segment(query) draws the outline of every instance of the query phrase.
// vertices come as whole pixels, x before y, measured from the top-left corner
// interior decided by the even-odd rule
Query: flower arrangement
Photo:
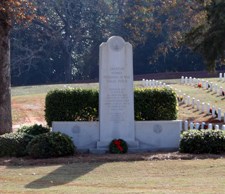
[[[208,124],[206,124],[202,125],[204,126],[200,125],[199,126],[198,130],[204,129],[208,129]]]
[[[204,129],[208,129],[208,124],[205,124],[204,127]]]
[[[127,153],[128,149],[128,147],[126,141],[125,141],[122,139],[113,139],[110,144],[109,147],[109,152],[112,153],[120,154],[123,153]]]
[[[212,109],[211,107],[209,112],[212,114]]]
[[[218,114],[216,110],[215,111],[215,116],[218,117]],[[212,109],[211,107],[209,112],[212,114]]]
[[[202,88],[202,84],[200,83],[198,83],[198,88]]]
[[[182,102],[183,100],[183,96],[177,96],[177,98],[178,102]]]

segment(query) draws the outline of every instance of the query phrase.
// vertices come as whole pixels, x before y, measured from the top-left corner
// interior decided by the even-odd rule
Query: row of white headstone
[[[219,80],[221,81],[225,81],[225,73],[219,73]],[[224,76],[223,77],[223,75],[224,75]]]
[[[212,123],[205,124],[207,123],[203,122],[201,124],[197,122],[196,123],[192,122],[184,121],[184,130],[193,129],[199,129],[199,128],[201,129],[205,129],[205,126],[207,126],[207,129],[213,129],[213,128],[217,130],[221,129],[219,128],[221,127],[217,124],[214,125],[214,128]],[[225,125],[222,125],[221,128],[223,130],[225,130]]]
[[[222,119],[222,112],[221,108],[216,109],[213,105],[211,109],[210,103],[201,102],[199,99],[196,99],[189,96],[184,93],[185,94],[181,94],[181,91],[177,92],[176,90],[178,89],[175,89],[176,93],[178,93],[178,97],[181,97],[182,95],[182,102],[186,104],[188,105],[186,106],[192,106],[192,108],[196,108],[197,110],[203,112],[201,113],[212,114],[212,115],[215,119],[216,116],[218,120],[221,121]],[[224,114],[224,123],[225,121],[225,112]]]
[[[150,87],[154,88],[161,87],[166,87],[175,90],[175,92],[179,95],[177,96],[182,96],[182,102],[188,105],[188,106],[192,106],[192,108],[195,108],[203,113],[212,114],[212,115],[215,119],[216,116],[218,120],[221,121],[222,119],[222,112],[221,108],[216,109],[215,106],[212,106],[212,110],[210,104],[210,103],[201,102],[199,99],[192,98],[189,96],[185,94],[181,94],[181,91],[173,88],[169,85],[165,85],[167,84],[162,82],[152,79],[154,80],[143,79],[142,81],[142,85],[145,87]],[[198,79],[192,79],[197,81],[202,84],[203,82],[202,80]],[[224,123],[225,121],[225,112],[224,114]],[[187,79],[188,81],[188,78]]]
[[[153,79],[154,80],[142,79],[142,86],[145,87],[150,87],[154,88],[161,87],[166,87],[167,86],[166,83],[161,82]]]
[[[188,77],[190,78],[182,76],[181,79],[181,84],[182,84],[200,87],[201,88],[212,91],[212,92],[216,93],[221,96],[224,96],[224,91],[223,87],[218,86],[218,85],[203,79],[196,78]]]

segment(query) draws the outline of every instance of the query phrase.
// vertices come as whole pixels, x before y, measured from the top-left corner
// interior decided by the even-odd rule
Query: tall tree
[[[224,0],[212,0],[207,3],[203,1],[199,0],[198,1],[202,2],[203,6],[204,4],[203,9],[206,14],[206,17],[204,21],[199,25],[195,27],[188,33],[186,35],[185,43],[189,45],[191,49],[198,52],[204,57],[206,64],[207,67],[209,71],[214,71],[216,67],[217,61],[220,65],[225,64],[225,4]]]
[[[9,37],[13,22],[21,22],[25,20],[30,21],[34,16],[35,9],[32,3],[28,1],[24,0],[1,0],[0,5],[0,62],[0,135],[12,131],[12,125],[11,102],[11,90],[10,92],[11,87],[10,66],[10,44]]]
[[[104,40],[107,33],[105,29],[107,25],[107,13],[108,7],[103,0],[75,0],[66,0],[62,1],[58,0],[43,0],[37,2],[38,12],[46,17],[47,22],[45,23],[34,20],[28,29],[24,30],[18,27],[13,34],[13,40],[12,44],[13,50],[13,75],[20,74],[25,74],[24,70],[35,73],[39,72],[39,78],[43,78],[43,80],[57,82],[70,82],[75,79],[80,79],[89,78],[96,74],[96,66],[98,62],[96,56],[98,56],[96,45],[98,45]],[[29,52],[29,55],[24,54]]]

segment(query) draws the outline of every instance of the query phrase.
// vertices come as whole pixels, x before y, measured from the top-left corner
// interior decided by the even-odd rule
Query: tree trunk
[[[2,134],[12,132],[12,124],[11,103],[11,84],[10,65],[10,48],[9,39],[10,27],[8,23],[7,22],[0,19],[0,134]]]

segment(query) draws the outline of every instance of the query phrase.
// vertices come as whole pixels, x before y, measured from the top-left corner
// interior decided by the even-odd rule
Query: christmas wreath
[[[125,141],[121,139],[115,139],[113,140],[112,140],[109,146],[109,152],[112,153],[118,153],[116,154],[126,153],[128,151],[128,147],[126,141]]]

